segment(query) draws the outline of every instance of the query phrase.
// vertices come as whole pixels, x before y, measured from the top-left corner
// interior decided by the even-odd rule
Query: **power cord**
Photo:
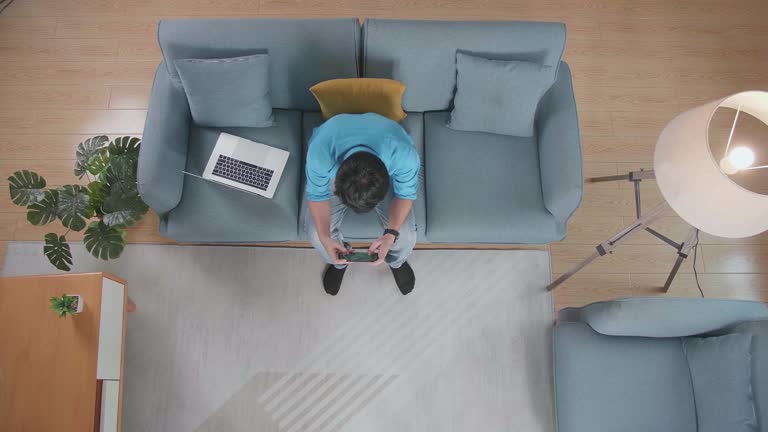
[[[699,244],[699,232],[697,229],[696,234],[696,243],[694,247],[694,253],[693,268],[695,279],[697,286],[702,298],[704,298],[705,297],[699,281],[696,265],[697,261],[697,255]]]

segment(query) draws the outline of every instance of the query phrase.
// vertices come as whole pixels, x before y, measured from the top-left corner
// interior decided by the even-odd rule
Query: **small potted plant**
[[[60,297],[50,297],[50,307],[52,311],[62,318],[69,314],[77,314],[83,311],[83,301],[79,295],[70,295],[64,294]]]

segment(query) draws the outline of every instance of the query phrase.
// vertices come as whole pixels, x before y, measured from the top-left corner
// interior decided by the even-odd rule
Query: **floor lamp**
[[[768,92],[746,91],[723,98],[679,114],[666,125],[656,144],[653,171],[635,171],[626,175],[593,178],[592,182],[627,180],[634,183],[637,220],[621,230],[609,239],[595,247],[595,252],[549,285],[548,290],[554,289],[599,257],[609,254],[630,236],[640,231],[646,231],[678,250],[678,256],[664,285],[664,292],[668,290],[681,265],[695,245],[699,230],[717,236],[731,238],[749,237],[768,230],[768,196],[765,192],[751,190],[736,182],[734,176],[741,175],[748,171],[768,168],[766,164],[755,166],[755,147],[761,148],[764,158],[768,143],[732,143],[741,112],[747,113],[768,127]],[[718,108],[731,108],[736,112],[724,150],[715,154],[710,141],[710,123]],[[693,227],[681,244],[651,228],[653,222],[664,215],[670,208]],[[639,184],[642,180],[655,178],[665,201],[649,211],[641,213]]]

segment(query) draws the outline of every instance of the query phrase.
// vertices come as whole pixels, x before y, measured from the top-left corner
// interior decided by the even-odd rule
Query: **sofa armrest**
[[[186,164],[191,116],[186,95],[182,88],[174,86],[162,62],[157,69],[151,94],[139,155],[137,179],[139,192],[143,200],[159,215],[166,213],[178,205],[181,198]]]
[[[597,332],[606,335],[617,336],[662,337],[684,337],[713,332],[742,322],[768,319],[768,307],[765,303],[751,301],[696,298],[683,298],[652,297],[648,298],[630,298],[593,303],[579,309],[579,320],[586,323]]]
[[[577,113],[570,70],[566,62],[561,62],[556,81],[542,99],[538,108],[536,126],[539,148],[539,159],[542,189],[544,203],[548,211],[553,214],[558,221],[566,222],[581,203],[583,192],[583,167]]]

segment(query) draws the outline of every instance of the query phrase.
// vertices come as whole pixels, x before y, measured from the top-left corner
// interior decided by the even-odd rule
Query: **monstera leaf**
[[[126,232],[122,229],[108,226],[101,221],[95,221],[90,224],[85,232],[83,240],[86,248],[94,257],[105,260],[112,259],[119,257],[127,243],[126,238]]]
[[[95,181],[88,184],[89,206],[90,210],[89,211],[97,216],[103,216],[103,210],[104,202],[110,189],[105,184],[99,181]]]
[[[87,170],[90,171],[88,167],[94,157],[99,154],[108,141],[108,137],[103,135],[97,136],[85,140],[78,144],[76,151],[76,159],[74,173],[78,178],[82,178],[85,174]]]
[[[85,228],[87,219],[93,216],[89,203],[88,189],[79,185],[67,185],[58,189],[57,215],[64,226],[75,231],[80,231]]]
[[[132,192],[128,194],[120,194],[114,190],[111,190],[104,203],[104,212],[103,221],[107,226],[126,227],[133,225],[148,211],[148,207],[136,192]]]
[[[111,162],[111,157],[105,148],[103,149],[95,155],[94,155],[87,166],[87,171],[95,176],[98,176],[105,172],[109,166]]]
[[[46,180],[36,173],[28,170],[14,172],[12,176],[8,177],[10,193],[10,197],[15,205],[26,206],[38,202],[43,199],[45,192]]]
[[[58,208],[58,190],[49,190],[45,192],[43,199],[28,206],[27,219],[32,225],[44,225],[49,223],[56,219]]]
[[[140,137],[122,136],[116,138],[109,144],[108,149],[110,156],[127,156],[131,158],[135,161],[138,160],[138,155],[141,141]]]
[[[113,192],[123,195],[128,195],[137,192],[136,167],[135,162],[126,157],[116,156],[111,161],[109,167],[105,170],[104,174],[101,178],[110,188]]]
[[[44,254],[55,268],[65,271],[69,271],[73,262],[70,247],[64,236],[60,236],[55,233],[49,233],[45,235]]]

